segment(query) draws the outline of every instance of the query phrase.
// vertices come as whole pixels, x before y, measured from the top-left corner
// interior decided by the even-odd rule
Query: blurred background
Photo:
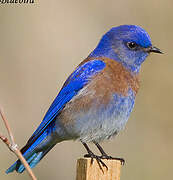
[[[144,0],[146,1],[132,0],[127,1],[113,0],[106,1],[100,0],[74,1],[66,0],[62,1],[54,0],[50,1],[38,1],[33,4],[0,4],[0,103],[4,109],[13,131],[18,145],[22,147],[40,123],[45,113],[60,89],[63,83],[67,77],[73,70],[96,46],[102,35],[112,27],[122,24],[134,24],[142,26],[150,35],[154,44],[166,53],[162,55],[155,54],[151,55],[143,65],[141,72],[141,87],[137,96],[135,108],[127,124],[126,129],[115,138],[109,142],[105,142],[102,144],[106,152],[114,156],[126,158],[126,164],[122,169],[121,180],[172,179],[173,125],[172,117],[173,97],[173,60],[172,39],[173,26],[172,21],[173,17],[173,13],[171,8],[173,4],[172,0]],[[37,177],[42,180],[53,179],[69,180],[75,178],[77,158],[82,157],[85,152],[84,147],[78,142],[69,141],[57,145],[39,164],[34,170]],[[16,180],[29,179],[27,173],[19,174],[13,173],[6,176],[5,171],[13,162],[16,158],[7,148],[3,143],[0,143],[0,179],[7,180]],[[0,119],[0,132],[6,135],[6,130]]]

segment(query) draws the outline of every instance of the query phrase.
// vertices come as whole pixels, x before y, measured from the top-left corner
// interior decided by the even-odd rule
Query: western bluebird
[[[151,40],[147,32],[139,26],[133,25],[123,25],[116,27],[114,27],[103,36],[98,45],[84,61],[80,63],[74,71],[68,78],[47,112],[42,122],[30,138],[25,146],[20,150],[32,169],[58,142],[69,140],[78,140],[82,142],[88,153],[85,157],[90,157],[95,159],[104,166],[106,166],[101,159],[104,158],[112,158],[107,155],[99,144],[102,141],[118,134],[124,127],[134,106],[135,98],[139,88],[139,79],[138,75],[142,64],[146,58],[151,52],[162,53],[160,50],[152,45]],[[15,170],[19,173],[22,173],[25,169],[19,159],[5,172],[9,173]],[[95,144],[101,153],[101,157],[96,155],[89,149],[87,143],[91,142]],[[122,161],[124,159],[116,158]]]

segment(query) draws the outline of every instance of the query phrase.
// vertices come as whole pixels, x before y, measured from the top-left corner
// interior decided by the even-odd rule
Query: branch
[[[32,180],[37,180],[37,179],[33,173],[30,167],[20,151],[17,146],[17,145],[14,140],[14,136],[13,135],[10,127],[6,117],[5,116],[5,115],[1,107],[0,108],[0,116],[1,116],[7,130],[10,138],[10,142],[8,139],[8,138],[0,134],[0,139],[6,144],[10,151],[12,151],[20,160],[23,164]]]

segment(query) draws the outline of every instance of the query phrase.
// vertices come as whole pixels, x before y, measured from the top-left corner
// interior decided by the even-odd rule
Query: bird
[[[45,115],[41,123],[27,142],[25,146],[21,150],[21,152],[31,168],[35,167],[46,154],[57,144],[63,141],[72,140],[77,140],[83,144],[86,149],[87,153],[84,157],[89,157],[93,159],[96,159],[99,164],[106,166],[102,159],[108,159],[113,158],[107,154],[99,143],[117,135],[125,126],[134,107],[135,99],[140,86],[139,77],[140,67],[150,53],[163,53],[160,49],[152,45],[151,39],[149,35],[142,27],[135,25],[121,25],[116,27],[112,27],[109,31],[104,34],[95,49],[90,53],[88,57],[79,64],[67,79]],[[26,169],[19,159],[12,166],[8,168],[6,172],[7,174],[16,170],[16,172],[21,173]],[[88,143],[93,143],[97,147],[101,154],[102,155],[97,155],[89,148]],[[120,158],[114,158],[123,162],[124,162],[124,159]]]

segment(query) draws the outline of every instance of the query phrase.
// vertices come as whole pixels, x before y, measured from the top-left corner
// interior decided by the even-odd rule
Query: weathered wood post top
[[[120,161],[116,160],[103,160],[103,162],[107,165],[108,169],[104,167],[102,167],[102,171],[100,168],[96,160],[94,159],[92,164],[91,162],[91,158],[81,158],[77,160],[77,165],[76,180],[120,180],[120,174],[121,166],[122,166]]]

